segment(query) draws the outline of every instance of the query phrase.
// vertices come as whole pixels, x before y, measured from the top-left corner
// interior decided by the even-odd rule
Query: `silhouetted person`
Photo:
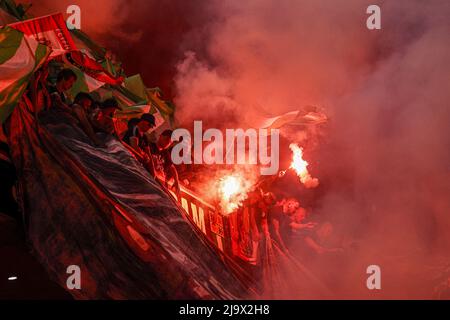
[[[76,74],[70,69],[63,69],[58,73],[57,78],[57,83],[53,86],[49,86],[48,89],[51,99],[52,107],[57,107],[67,110],[65,111],[70,111],[69,106],[70,102],[66,92],[71,89],[77,80]]]
[[[115,132],[114,120],[115,112],[120,109],[117,100],[114,98],[109,98],[98,105],[99,108],[92,121],[94,128],[97,132],[101,132],[113,135]]]
[[[84,92],[80,92],[76,96],[72,105],[72,111],[75,116],[78,120],[81,128],[93,143],[97,146],[102,146],[102,144],[98,137],[97,137],[89,119],[88,115],[94,102],[93,98],[89,94]]]
[[[162,177],[161,181],[164,181],[166,187],[169,187],[169,182],[173,180],[171,188],[178,194],[179,192],[179,182],[178,173],[176,168],[172,161],[171,154],[171,147],[173,146],[172,135],[172,130],[166,130],[161,133],[156,143],[149,143],[150,152],[153,160],[153,166],[157,177]]]
[[[129,125],[128,129],[123,139],[124,143],[125,142],[138,152],[142,153],[143,151],[145,154],[148,148],[148,143],[146,138],[145,133],[155,126],[155,117],[150,114],[143,114],[138,121],[132,119],[133,125]]]
[[[280,248],[283,252],[288,252],[289,241],[290,241],[292,229],[291,230],[292,217],[296,211],[300,206],[299,202],[293,198],[284,199],[272,207],[269,211],[268,218],[271,228],[272,238],[276,241]]]

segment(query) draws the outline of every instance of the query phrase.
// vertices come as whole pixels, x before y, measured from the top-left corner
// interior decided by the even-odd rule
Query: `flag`
[[[116,85],[120,85],[124,80],[122,76],[116,77],[111,74],[98,62],[90,55],[88,51],[82,51],[77,50],[65,53],[62,57],[62,61],[73,69],[79,69],[86,76],[87,85],[91,84],[93,86],[99,87],[105,84]]]
[[[112,85],[118,85],[122,83],[124,77],[116,77],[112,75],[106,70],[102,66],[94,57],[90,51],[86,49],[77,50],[64,53],[64,54],[54,58],[54,60],[63,64],[65,68],[71,69],[77,76],[77,80],[69,92],[73,97],[80,92],[92,92],[97,90],[107,84]]]
[[[74,64],[68,60],[66,56],[71,54],[69,52],[65,55],[61,56],[66,68],[69,68],[73,70],[77,76],[77,80],[70,90],[70,95],[75,96],[80,92],[92,92],[100,88],[106,84],[105,82],[96,79],[88,74],[88,72],[84,72],[78,65]],[[90,52],[86,50],[82,50],[82,54],[88,55],[91,59],[95,59],[90,55]]]
[[[123,109],[124,108],[132,106],[147,105],[149,105],[147,101],[140,98],[134,94],[124,87],[122,86],[112,86],[111,89],[112,96],[116,98]]]
[[[93,41],[90,37],[80,30],[74,29],[70,31],[73,36],[77,46],[79,48],[83,51],[84,50],[89,52],[91,57],[99,62],[102,66],[107,72],[115,77],[123,76],[124,77],[126,76],[122,67],[122,64],[112,52],[104,48]]]
[[[146,101],[148,99],[146,91],[146,88],[142,78],[140,74],[137,74],[132,76],[128,77],[124,80],[124,84],[125,88],[135,95],[141,99]]]
[[[31,19],[16,23],[10,24],[9,26],[23,33],[28,36],[33,36],[35,40],[53,49],[51,55],[52,57],[60,55],[68,51],[75,50],[77,49],[75,44],[67,28],[66,23],[61,13],[57,14]]]
[[[174,105],[169,102],[165,101],[161,99],[161,90],[158,88],[146,88],[146,87],[140,74],[136,74],[125,79],[124,84],[126,89],[137,97],[138,97],[144,100],[153,107],[152,113],[158,112],[162,115],[168,120],[174,113]]]
[[[274,129],[278,129],[286,125],[295,125],[299,126],[316,125],[328,122],[327,116],[316,108],[311,106],[307,106],[300,110],[294,111],[286,113],[282,115],[271,118],[267,118],[262,120],[257,127],[260,128]]]
[[[11,113],[24,92],[29,81],[34,72],[45,62],[50,53],[50,48],[39,43],[35,40],[14,29],[9,27],[0,29],[0,123],[3,123]]]
[[[261,128],[274,129],[278,129],[287,124],[290,122],[295,120],[299,114],[299,111],[292,111],[276,117],[264,119],[257,127]]]
[[[89,92],[89,93],[96,90],[105,85],[105,83],[98,80],[90,76],[79,69],[75,68],[71,68],[75,73],[77,76],[77,80],[75,84],[73,86],[70,91],[71,95],[74,96],[80,92]]]
[[[161,90],[158,88],[150,88],[152,89],[147,89],[147,95],[149,100],[156,109],[163,115],[167,118],[171,119],[174,115],[175,110],[175,106],[172,102],[163,100],[161,98]]]

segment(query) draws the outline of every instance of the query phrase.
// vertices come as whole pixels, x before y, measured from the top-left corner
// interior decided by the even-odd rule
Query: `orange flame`
[[[221,189],[225,200],[229,200],[232,196],[238,193],[240,189],[240,183],[238,178],[234,176],[230,176],[225,178],[222,180],[222,189]]]
[[[240,175],[236,175],[227,176],[219,180],[218,190],[220,198],[220,203],[223,213],[229,214],[236,210],[242,203],[246,198],[251,185],[244,180]]]
[[[303,159],[303,149],[293,142],[290,147],[293,153],[293,159],[290,168],[294,170],[302,183],[304,184],[306,188],[316,188],[319,184],[319,180],[316,178],[312,178],[307,169],[309,163]]]

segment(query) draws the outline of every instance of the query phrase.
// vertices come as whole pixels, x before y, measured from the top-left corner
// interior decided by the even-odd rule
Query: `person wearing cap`
[[[139,121],[135,121],[136,125],[130,125],[123,139],[123,141],[129,145],[134,149],[140,153],[144,152],[145,153],[149,153],[145,151],[148,147],[148,143],[146,139],[145,134],[147,132],[152,128],[155,127],[155,117],[152,115],[147,113],[142,115]]]
[[[290,225],[292,221],[292,217],[298,208],[300,208],[300,204],[298,200],[294,198],[285,198],[270,207],[268,211],[267,219],[270,224],[272,237],[278,245],[282,251],[287,253],[292,231]]]
[[[171,189],[179,196],[180,189],[179,188],[179,179],[177,170],[175,166],[172,161],[171,154],[171,149],[173,145],[172,134],[172,130],[167,129],[162,132],[158,139],[156,143],[150,143],[149,148],[155,173],[154,175],[169,189],[169,183],[171,183]]]
[[[114,121],[114,115],[117,110],[120,110],[117,100],[114,98],[108,98],[98,105],[99,109],[96,114],[92,116],[92,121],[94,128],[97,132],[101,132],[109,134],[114,134],[115,130]]]

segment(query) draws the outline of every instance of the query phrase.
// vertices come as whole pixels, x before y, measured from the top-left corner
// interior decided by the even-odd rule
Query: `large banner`
[[[28,36],[32,36],[40,43],[52,48],[51,57],[60,55],[67,51],[76,50],[76,46],[67,28],[66,23],[61,13],[37,18],[11,24],[9,26],[23,33]]]
[[[0,123],[3,123],[9,116],[24,92],[31,76],[46,60],[49,54],[50,49],[36,41],[31,37],[27,37],[22,33],[10,27],[0,28]]]

